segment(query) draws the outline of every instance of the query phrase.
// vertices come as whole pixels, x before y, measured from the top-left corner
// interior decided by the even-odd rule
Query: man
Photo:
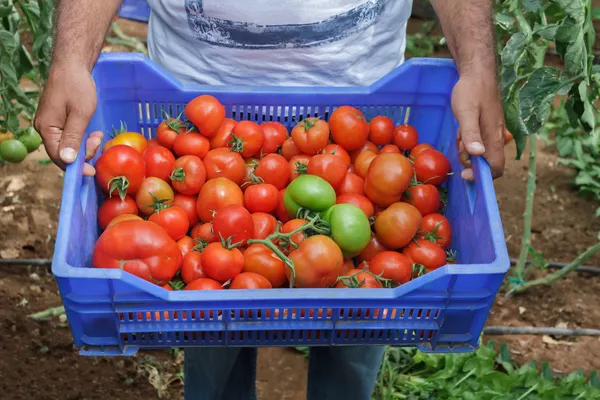
[[[406,23],[410,15],[411,0],[151,0],[152,15],[149,24],[148,46],[151,57],[181,81],[210,84],[265,85],[368,85],[385,75],[404,61]],[[121,2],[117,0],[58,0],[57,4],[55,46],[49,76],[35,120],[35,127],[41,134],[50,158],[61,167],[73,162],[77,155],[84,131],[96,107],[96,91],[90,72],[100,51],[106,31]],[[492,18],[492,0],[432,0],[460,75],[452,96],[452,108],[460,125],[461,149],[472,155],[483,155],[491,166],[494,177],[501,176],[504,166],[504,122],[496,79],[496,54]],[[310,357],[308,399],[370,399],[384,350],[379,347],[333,347],[312,349]],[[254,399],[256,350],[247,348],[186,349],[185,390],[187,399]],[[94,155],[102,139],[102,132],[93,132],[85,143],[87,159]],[[94,168],[86,163],[83,174],[94,175]],[[464,169],[463,178],[473,180],[472,169]]]

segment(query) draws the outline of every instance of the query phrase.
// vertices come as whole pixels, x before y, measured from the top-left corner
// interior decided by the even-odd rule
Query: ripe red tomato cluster
[[[187,121],[169,117],[158,126],[156,138],[147,141],[140,133],[122,131],[108,142],[96,164],[96,179],[106,196],[98,211],[98,223],[103,232],[96,243],[93,259],[93,267],[121,269],[168,289],[202,290],[279,288],[288,285],[297,287],[375,288],[399,286],[425,272],[434,270],[454,260],[455,255],[450,249],[452,233],[449,221],[442,213],[444,202],[442,185],[451,171],[448,159],[431,145],[421,142],[414,127],[406,124],[397,126],[387,116],[376,116],[369,123],[359,109],[348,106],[337,107],[327,122],[318,118],[306,118],[289,131],[280,122],[235,121],[225,117],[225,107],[213,96],[203,95],[192,100],[184,110]],[[362,239],[351,231],[365,226],[366,232]]]

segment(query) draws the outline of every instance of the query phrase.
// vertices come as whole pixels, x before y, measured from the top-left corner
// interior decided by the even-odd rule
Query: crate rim
[[[213,301],[227,302],[231,301],[248,300],[252,302],[273,299],[284,301],[301,299],[328,300],[394,299],[419,289],[423,285],[448,275],[459,275],[480,274],[483,270],[488,274],[504,274],[509,270],[510,264],[498,208],[496,195],[489,165],[482,157],[471,157],[472,163],[477,182],[468,184],[482,186],[483,199],[490,221],[496,221],[496,226],[490,226],[496,258],[489,263],[477,264],[453,264],[447,265],[399,287],[391,289],[364,289],[359,291],[348,289],[281,289],[230,291],[169,291],[135,276],[118,269],[96,269],[92,267],[73,267],[67,263],[68,237],[67,227],[71,227],[73,202],[79,200],[73,197],[63,196],[59,216],[60,225],[57,233],[55,251],[52,261],[52,272],[58,278],[84,278],[120,280],[137,288],[158,299],[170,302]],[[104,63],[126,63],[145,64],[151,67],[160,78],[166,80],[173,88],[186,92],[230,92],[278,93],[282,88],[292,89],[297,93],[340,93],[349,92],[367,95],[377,91],[389,80],[396,77],[412,66],[444,67],[456,69],[453,59],[437,58],[414,58],[410,59],[371,85],[362,87],[352,86],[337,87],[317,86],[254,86],[185,84],[172,77],[165,69],[142,54],[126,53],[102,53],[96,65]],[[85,146],[81,146],[77,160],[66,167],[63,192],[74,192],[79,179],[94,179],[82,176],[84,161]]]

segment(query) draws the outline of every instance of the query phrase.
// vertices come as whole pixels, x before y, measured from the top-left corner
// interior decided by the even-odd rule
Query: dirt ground
[[[181,398],[181,380],[177,375],[182,369],[182,353],[162,352],[144,352],[130,358],[82,358],[73,350],[71,334],[65,321],[56,317],[46,322],[36,322],[26,318],[28,314],[61,304],[55,281],[47,267],[0,265],[0,367],[0,399],[42,400],[47,399],[128,399]],[[62,187],[62,172],[53,165],[43,165],[46,155],[41,151],[31,155],[22,165],[0,165],[0,258],[51,258],[53,249]],[[541,149],[538,162],[538,184],[533,222],[533,245],[551,261],[569,261],[594,241],[600,229],[600,220],[593,217],[597,204],[575,195],[571,185],[572,172],[557,165],[557,158],[550,149]],[[532,326],[546,326],[598,328],[600,296],[600,276],[573,274],[550,288],[539,288],[517,297],[498,296],[487,325]],[[569,338],[520,336],[487,337],[497,342],[508,343],[515,359],[520,363],[532,360],[549,361],[555,371],[564,373],[580,368],[585,370],[600,369],[600,340],[596,338]],[[305,399],[307,361],[304,357],[289,349],[260,349],[256,385],[261,400]],[[520,246],[527,168],[526,161],[514,162],[514,149],[508,148],[507,169],[504,177],[495,183],[509,251],[512,257],[517,257]],[[145,34],[143,25],[123,24],[123,30],[130,34]],[[600,265],[600,257],[596,257],[587,264]]]

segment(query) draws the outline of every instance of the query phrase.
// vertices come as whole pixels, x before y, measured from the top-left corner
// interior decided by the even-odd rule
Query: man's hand
[[[458,141],[460,158],[464,165],[469,166],[469,156],[484,156],[490,166],[493,178],[499,177],[503,174],[505,162],[504,151],[504,141],[505,129],[503,109],[501,105],[499,89],[496,83],[496,78],[493,73],[483,71],[479,73],[463,73],[455,87],[452,94],[452,108],[460,126]],[[466,168],[460,175],[467,180],[474,180],[474,175],[471,168]]]
[[[460,127],[458,142],[461,163],[468,166],[468,156],[484,156],[490,165],[494,178],[501,176],[504,169],[504,121],[496,73],[496,45],[492,15],[493,11],[493,0],[431,0],[440,20],[450,50],[458,68],[460,78],[453,91],[452,98],[452,107]],[[464,179],[474,180],[472,168],[467,167],[461,174]]]
[[[34,120],[34,126],[41,135],[48,154],[54,163],[63,169],[66,165],[75,161],[78,153],[84,132],[96,108],[97,99],[94,81],[85,67],[73,65],[65,66],[53,65]],[[86,142],[86,161],[93,157],[102,140],[103,132],[92,132]],[[84,167],[84,175],[93,176],[96,170],[90,165],[86,163]]]

